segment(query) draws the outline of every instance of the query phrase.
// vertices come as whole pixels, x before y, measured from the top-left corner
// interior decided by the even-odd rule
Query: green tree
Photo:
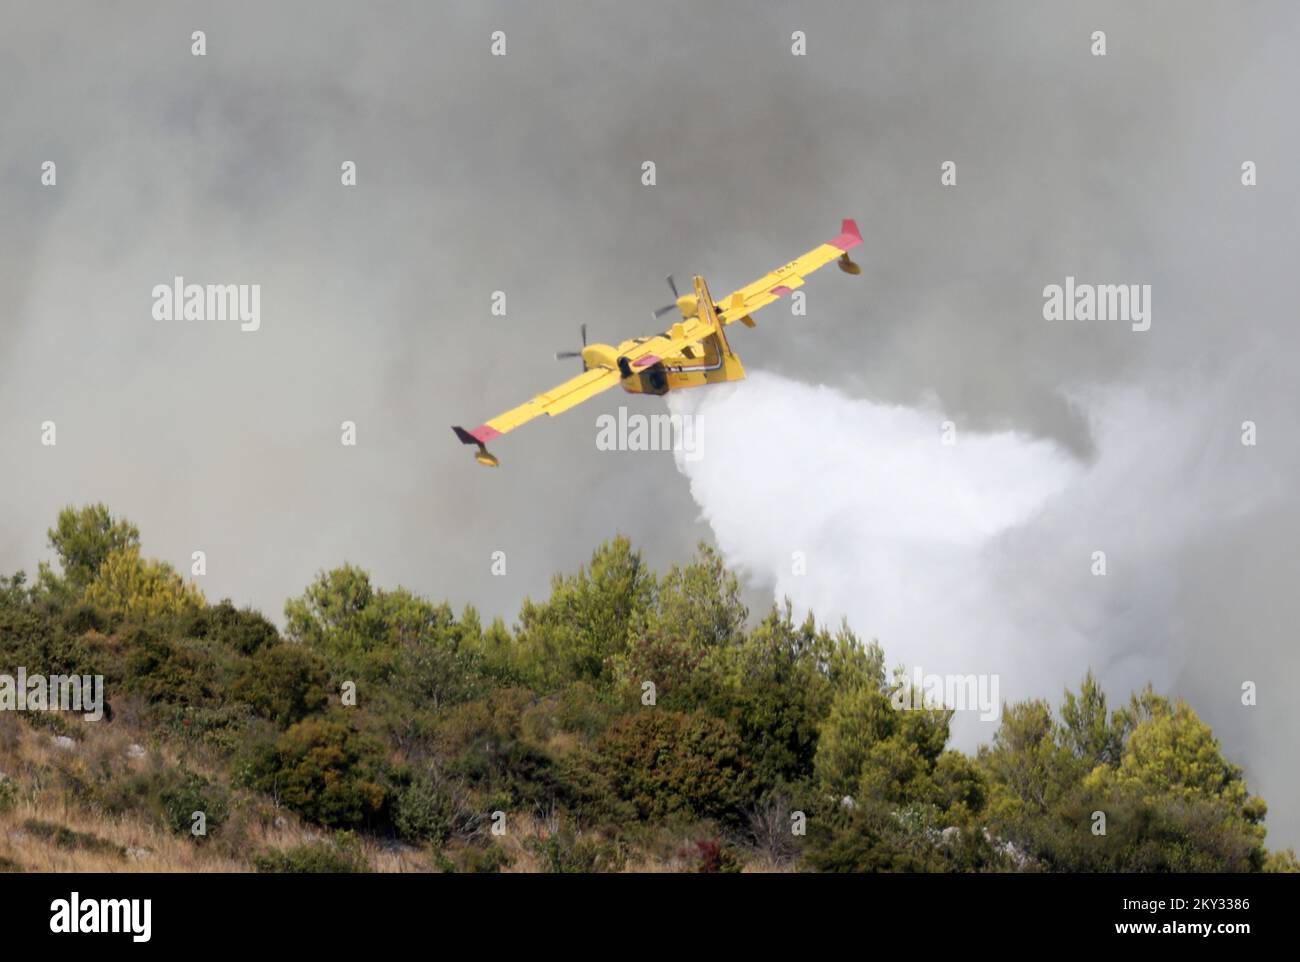
[[[869,800],[890,805],[933,803],[940,797],[933,777],[948,737],[950,711],[925,707],[904,710],[895,706],[890,689],[865,684],[848,687],[837,694],[821,730],[815,765],[820,783],[838,798],[848,794],[860,803]]]
[[[801,623],[795,623],[789,600],[781,610],[774,606],[765,619],[751,631],[734,639],[733,643],[711,654],[709,666],[720,677],[708,706],[713,713],[727,720],[740,734],[759,778],[769,784],[797,781],[811,777],[820,729],[834,696],[835,684],[829,671],[839,645],[858,645],[848,632],[835,637],[818,628],[811,614]]]
[[[448,604],[434,604],[401,587],[393,590],[374,589],[367,572],[350,564],[320,574],[304,593],[285,604],[287,637],[324,657],[332,682],[367,681],[371,707],[409,737],[421,714],[474,697],[479,692],[484,648],[477,614],[471,607],[458,622]]]
[[[1088,770],[1102,763],[1115,766],[1119,761],[1125,740],[1134,721],[1127,712],[1117,712],[1108,717],[1106,697],[1092,672],[1088,671],[1077,695],[1067,688],[1061,710],[1061,741]]]
[[[47,531],[50,546],[56,553],[68,582],[78,590],[83,589],[94,580],[100,568],[113,553],[139,547],[139,532],[135,525],[124,519],[115,518],[103,503],[85,506],[79,509],[69,506],[60,512],[55,526]]]
[[[1129,704],[1107,716],[1104,697],[1090,673],[1077,696],[1067,691],[1059,724],[1044,701],[1033,701],[1007,707],[992,745],[980,750],[979,760],[989,791],[988,818],[990,829],[1040,865],[1057,871],[1248,871],[1263,866],[1263,802],[1249,794],[1239,768],[1226,761],[1210,730],[1184,702],[1171,703],[1148,688],[1131,698]],[[1097,831],[1099,813],[1105,817],[1105,833]]]
[[[185,614],[203,607],[206,602],[200,590],[192,583],[185,582],[166,562],[142,559],[138,545],[113,551],[106,557],[84,595],[86,601],[99,607],[117,617],[140,621]]]
[[[521,610],[518,637],[521,677],[532,685],[552,689],[572,680],[608,680],[614,672],[614,659],[626,651],[631,628],[642,623],[654,592],[655,577],[626,537],[619,536],[594,551],[590,564],[573,576],[555,576],[548,601],[538,604],[526,599]]]
[[[1267,810],[1262,800],[1249,794],[1241,769],[1227,760],[1211,730],[1184,701],[1172,703],[1164,702],[1134,727],[1125,744],[1118,766],[1099,766],[1089,774],[1086,784],[1102,787],[1112,784],[1148,800],[1175,797],[1223,802],[1231,818],[1245,825],[1259,825]]]
[[[1004,707],[999,728],[988,746],[981,746],[978,756],[980,764],[994,787],[990,802],[996,814],[1010,821],[1045,812],[1079,781],[1087,769],[1061,741],[1050,707],[1046,701],[1034,700]]]
[[[688,650],[701,652],[730,646],[743,634],[748,612],[741,600],[739,584],[734,574],[727,570],[715,549],[701,541],[695,558],[686,566],[674,565],[667,574],[653,583],[652,600],[641,611],[636,633],[666,635],[679,639]]]
[[[349,563],[326,572],[321,572],[300,597],[288,601],[285,606],[286,632],[290,638],[327,653],[334,655],[368,651],[381,641],[384,633],[370,607],[375,595],[368,572]]]

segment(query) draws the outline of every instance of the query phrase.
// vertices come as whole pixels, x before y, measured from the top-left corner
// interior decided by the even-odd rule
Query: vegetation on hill
[[[1043,700],[1005,706],[996,738],[973,756],[948,748],[949,711],[896,709],[890,697],[906,679],[888,671],[880,646],[793,616],[789,604],[751,620],[734,577],[706,545],[691,562],[657,575],[623,537],[600,546],[585,569],[555,578],[548,599],[525,602],[514,628],[398,588],[384,590],[351,564],[323,572],[286,606],[284,633],[258,612],[208,600],[170,566],[143,557],[136,527],[99,505],[63,511],[48,535],[60,569],[43,564],[31,585],[22,573],[0,578],[0,673],[103,675],[109,708],[98,722],[74,713],[0,711],[0,867],[12,870],[486,871],[755,870],[890,871],[1246,871],[1295,869],[1295,857],[1264,848],[1264,807],[1191,707],[1146,690],[1113,709],[1091,675],[1055,711]]]

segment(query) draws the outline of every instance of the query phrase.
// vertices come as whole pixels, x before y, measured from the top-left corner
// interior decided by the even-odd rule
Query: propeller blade
[[[657,319],[665,315],[678,309],[677,304],[674,303],[660,308],[653,311],[653,316]]]
[[[673,275],[670,274],[665,278],[673,294],[675,299],[680,297]]]
[[[585,322],[580,325],[581,339],[583,347],[587,346],[587,326]]]
[[[572,351],[562,351],[555,354],[556,361],[569,358],[581,357],[583,353]]]

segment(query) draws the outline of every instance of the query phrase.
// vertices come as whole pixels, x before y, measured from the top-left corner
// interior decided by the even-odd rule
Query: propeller
[[[582,351],[562,351],[555,354],[556,361],[573,357],[582,358]],[[587,326],[585,322],[580,325],[580,332],[583,348],[587,347]],[[587,370],[585,359],[583,365],[583,370]]]
[[[671,274],[666,277],[666,281],[672,292],[674,297],[674,302],[670,304],[652,311],[654,318],[657,319],[673,311],[678,309],[677,301],[680,296],[673,277]]]

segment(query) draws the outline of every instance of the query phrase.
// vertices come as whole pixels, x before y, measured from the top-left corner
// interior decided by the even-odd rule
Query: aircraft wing
[[[540,416],[559,414],[620,383],[622,376],[618,368],[602,366],[590,369],[471,430],[456,426],[452,429],[463,443],[482,445]],[[624,354],[633,369],[639,369],[660,361],[662,357],[675,356],[686,346],[700,342],[712,329],[698,317],[691,317],[676,323],[664,334],[642,339]]]
[[[862,243],[862,237],[854,220],[845,218],[839,235],[717,302],[717,312],[725,325],[747,318],[750,313],[763,307],[802,286],[807,275],[844,255],[851,249]],[[852,265],[855,274],[857,265]]]
[[[469,431],[459,427],[452,428],[462,442],[483,444],[524,424],[541,415],[553,415],[566,411],[580,403],[618,384],[621,378],[617,369],[601,367],[588,370]]]

